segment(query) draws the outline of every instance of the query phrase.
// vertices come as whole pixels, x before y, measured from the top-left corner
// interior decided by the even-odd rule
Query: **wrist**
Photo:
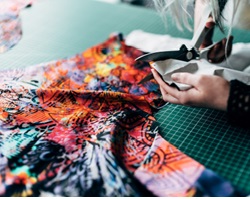
[[[230,90],[230,83],[226,81],[222,91],[223,92],[219,93],[217,100],[215,104],[217,105],[216,109],[224,111],[227,111],[228,102]]]

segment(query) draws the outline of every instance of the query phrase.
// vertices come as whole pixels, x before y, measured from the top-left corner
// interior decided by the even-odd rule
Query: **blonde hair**
[[[156,10],[158,11],[162,18],[164,22],[166,27],[167,27],[167,13],[168,11],[171,15],[170,16],[174,19],[178,29],[183,30],[183,27],[187,28],[188,30],[193,31],[193,28],[191,27],[190,20],[194,18],[188,9],[189,3],[193,4],[193,11],[194,9],[194,0],[153,0]],[[232,32],[232,28],[235,24],[234,17],[235,19],[235,14],[239,6],[239,3],[245,1],[249,3],[250,5],[250,0],[227,0],[226,6],[224,5],[228,10],[229,6],[230,6],[230,12],[227,11],[229,10],[224,11],[225,15],[227,15],[227,18],[224,17],[219,5],[219,1],[221,2],[226,0],[203,0],[204,3],[209,4],[210,4],[212,11],[212,15],[213,19],[219,27],[220,29],[224,34],[227,33],[227,38],[228,38],[229,38]],[[227,58],[228,58],[226,53],[226,61],[228,65],[228,67],[233,68],[230,63],[229,63]],[[225,47],[225,52],[228,47],[228,43],[229,39],[228,39],[227,40]],[[225,32],[225,27],[224,24],[227,24],[228,28]],[[239,14],[239,12],[236,13]],[[230,1],[230,5],[229,4]]]
[[[168,12],[169,12],[175,21],[178,29],[183,30],[183,27],[187,28],[188,30],[192,31],[192,28],[190,23],[190,19],[193,19],[193,17],[188,10],[188,6],[193,3],[194,3],[194,0],[153,0],[156,9],[159,13],[163,19],[164,23],[166,24],[167,11]],[[218,25],[223,32],[223,27],[225,20],[226,20],[222,14],[221,9],[220,11],[219,1],[226,1],[224,0],[203,0],[204,3],[209,4],[211,5],[212,11],[212,16],[217,25]],[[237,8],[240,1],[238,0],[229,0],[227,1],[232,1],[234,9],[232,15],[227,23],[231,29],[233,23],[235,13]],[[230,28],[229,32],[231,32]]]

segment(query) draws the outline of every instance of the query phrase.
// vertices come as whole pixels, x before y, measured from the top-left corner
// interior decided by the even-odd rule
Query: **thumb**
[[[193,86],[196,85],[197,76],[193,74],[189,73],[175,73],[171,75],[172,80],[178,83],[181,83],[191,85]]]

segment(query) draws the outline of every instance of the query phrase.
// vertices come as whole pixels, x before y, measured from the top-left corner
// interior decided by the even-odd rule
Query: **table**
[[[140,29],[148,32],[162,34],[169,34],[176,37],[191,38],[193,33],[185,31],[180,33],[174,25],[170,23],[172,19],[170,17],[168,29],[165,28],[161,19],[153,9],[138,7],[125,4],[111,4],[89,0],[42,0],[37,2],[30,8],[25,9],[21,13],[23,25],[23,37],[19,43],[12,50],[0,55],[0,69],[13,68],[20,68],[62,58],[69,57],[105,40],[113,32],[121,32],[125,35],[136,29]],[[246,129],[238,128],[230,126],[227,122],[225,113],[218,111],[208,109],[187,107],[169,104],[155,114],[157,120],[159,124],[162,136],[185,153],[232,182],[236,186],[250,193],[250,131]],[[250,42],[250,32],[239,30],[233,30],[233,34],[235,38],[234,42]],[[222,38],[222,34],[216,30],[215,39]]]

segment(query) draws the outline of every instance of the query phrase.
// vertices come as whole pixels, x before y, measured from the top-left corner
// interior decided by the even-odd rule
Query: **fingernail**
[[[205,26],[208,28],[211,28],[215,26],[215,22],[214,22],[210,21],[212,22],[207,22]]]
[[[177,80],[179,78],[179,74],[175,74],[177,73],[173,74],[172,73],[171,77],[173,80]]]

